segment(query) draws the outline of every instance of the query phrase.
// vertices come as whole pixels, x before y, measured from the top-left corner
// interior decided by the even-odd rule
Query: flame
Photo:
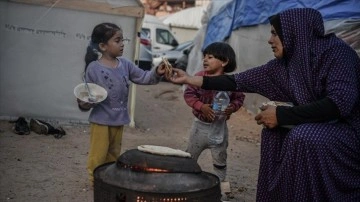
[[[132,165],[120,164],[121,167],[127,169],[128,169],[139,172],[152,172],[161,173],[165,173],[169,172],[169,170],[156,168],[151,168],[143,167],[135,165]]]
[[[152,172],[168,172],[168,170],[155,168],[145,168],[144,167],[145,171]]]

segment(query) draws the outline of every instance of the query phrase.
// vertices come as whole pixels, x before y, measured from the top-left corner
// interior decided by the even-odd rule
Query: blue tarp
[[[304,7],[316,9],[320,11],[324,19],[324,21],[338,19],[360,19],[360,0],[320,0],[316,1],[312,0],[233,0],[219,10],[217,14],[211,15],[213,16],[208,23],[203,48],[213,42],[222,41],[229,37],[232,31],[240,27],[249,26],[268,23],[268,17],[277,13],[290,8],[300,8]]]

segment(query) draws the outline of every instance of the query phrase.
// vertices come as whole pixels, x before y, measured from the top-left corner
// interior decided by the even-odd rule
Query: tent
[[[185,42],[193,39],[196,33],[201,26],[202,26],[201,21],[203,15],[205,11],[206,7],[201,6],[197,6],[195,7],[191,7],[172,14],[168,16],[167,16],[163,19],[163,23],[169,25],[172,31],[179,41],[179,43]]]
[[[73,90],[76,85],[82,82],[82,74],[85,66],[84,57],[91,33],[95,25],[104,22],[112,22],[122,27],[125,37],[129,38],[132,42],[125,47],[124,56],[134,61],[138,54],[139,41],[136,34],[140,31],[144,13],[144,9],[140,0],[56,0],[0,0],[0,22],[1,26],[0,37],[1,42],[0,51],[0,119],[6,120],[21,116],[61,122],[81,123],[87,121],[88,113],[79,112]]]
[[[202,70],[202,55],[201,50],[209,44],[218,41],[224,41],[230,44],[235,51],[237,58],[238,72],[264,64],[274,57],[267,42],[270,31],[270,26],[268,22],[268,17],[279,12],[290,8],[301,7],[309,7],[318,9],[321,13],[324,19],[326,32],[333,32],[355,49],[360,56],[360,1],[354,0],[345,0],[341,1],[333,0],[322,0],[318,1],[300,0],[251,1],[237,0],[228,0],[224,1],[213,1],[206,10],[201,28],[195,38],[195,45],[189,55],[187,71],[190,75]],[[244,105],[249,111],[256,113],[260,105],[268,99],[256,94],[247,93]]]

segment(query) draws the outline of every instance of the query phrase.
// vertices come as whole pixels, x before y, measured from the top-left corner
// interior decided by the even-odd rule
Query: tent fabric
[[[274,57],[267,41],[268,41],[270,34],[270,26],[268,23],[258,24],[258,25],[242,27],[231,31],[229,36],[222,41],[226,42],[232,46],[236,54],[236,58],[238,69],[234,72],[240,72],[266,63]],[[198,31],[194,39],[194,46],[189,55],[187,70],[186,70],[188,74],[192,75],[203,69],[202,62],[202,49],[205,38],[207,35],[206,31],[212,22],[210,20],[220,12],[224,8],[228,5],[229,2],[221,1],[212,1],[212,2],[205,12],[202,21],[202,26]],[[331,20],[325,21],[325,32],[328,33],[332,32],[342,39],[353,48],[354,48],[360,57],[360,18],[358,19],[345,18],[343,19]],[[270,101],[267,99],[257,94],[246,93],[246,98],[244,102],[244,107],[252,113],[256,113],[259,107],[263,102]],[[219,21],[219,25],[227,25],[223,22]],[[220,28],[216,31],[220,32]]]
[[[171,26],[187,28],[198,29],[201,27],[201,19],[206,7],[196,6],[198,7],[191,7],[175,13],[168,16],[163,20],[163,23]]]
[[[240,27],[250,26],[268,23],[268,17],[287,9],[292,8],[310,7],[320,11],[325,21],[331,20],[348,18],[355,19],[360,19],[360,1],[356,0],[345,0],[341,1],[335,0],[322,0],[318,1],[308,0],[275,0],[271,1],[259,0],[248,1],[242,0],[235,0],[228,2],[210,19],[207,27],[207,31],[203,47],[204,48],[212,42],[222,41],[229,37],[232,31]]]
[[[360,19],[355,20],[349,19],[341,19],[337,20],[325,21],[325,29],[326,33],[334,33],[354,49],[360,57]]]

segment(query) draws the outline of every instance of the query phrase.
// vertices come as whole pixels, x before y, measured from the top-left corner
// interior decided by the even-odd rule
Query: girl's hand
[[[261,107],[261,111],[256,117],[255,115],[255,120],[256,120],[258,125],[262,125],[267,128],[275,128],[278,124],[276,114],[276,106],[266,105]]]
[[[227,120],[230,119],[231,114],[234,112],[234,106],[231,104],[225,109],[225,113],[227,117]]]
[[[201,107],[201,111],[204,115],[207,120],[212,121],[213,121],[215,117],[215,113],[210,104],[203,104]]]
[[[156,71],[159,76],[161,76],[165,74],[165,65],[162,61],[158,67],[157,67]]]
[[[94,103],[91,103],[85,102],[79,99],[77,99],[77,102],[80,109],[86,111],[90,110],[92,108],[98,104]]]
[[[225,110],[226,115],[229,116],[234,112],[234,106],[231,104],[229,105],[228,106]]]

